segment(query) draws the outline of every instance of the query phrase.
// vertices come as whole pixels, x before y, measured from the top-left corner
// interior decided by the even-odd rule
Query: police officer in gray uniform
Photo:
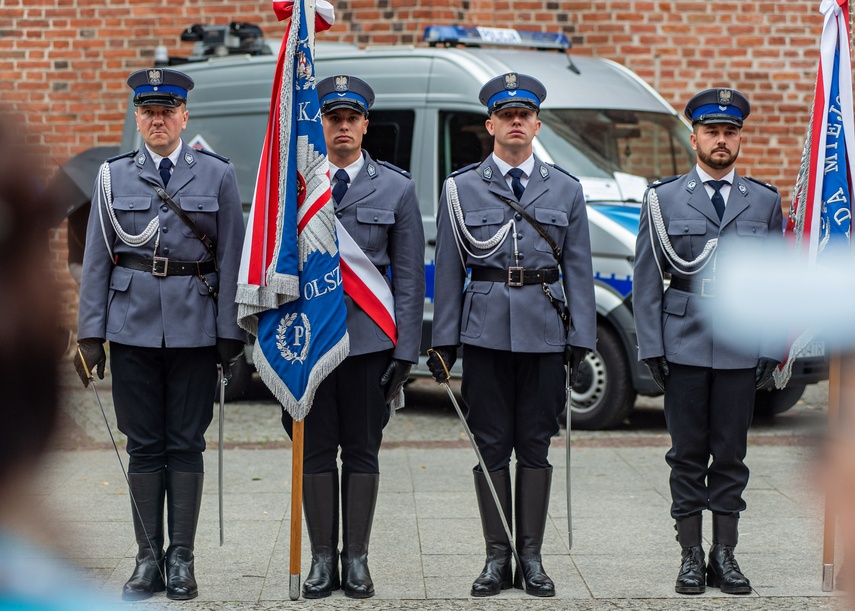
[[[782,242],[781,198],[773,186],[738,175],[734,167],[741,146],[743,121],[750,113],[749,101],[740,92],[725,88],[704,90],[690,99],[684,111],[694,127],[691,140],[698,162],[688,174],[651,183],[642,208],[636,249],[633,302],[640,357],[665,393],[665,417],[673,445],[665,456],[671,468],[672,517],[676,520],[677,537],[682,549],[682,562],[675,588],[679,594],[702,594],[705,584],[731,594],[749,594],[752,588],[734,558],[739,514],[746,508],[742,495],[748,480],[748,469],[744,462],[756,388],[767,384],[784,348],[780,337],[735,338],[720,324],[714,327],[710,306],[715,297],[716,270],[737,247],[750,246],[770,248]],[[702,511],[713,512],[713,544],[706,567],[702,546]],[[663,292],[663,278],[669,276],[671,285]]]
[[[370,85],[353,76],[339,75],[320,81],[317,86],[329,162],[336,219],[382,276],[393,295],[397,337],[392,339],[351,297],[345,284],[346,321],[351,353],[319,386],[305,424],[303,496],[307,527],[312,549],[312,565],[303,586],[304,598],[321,598],[342,587],[347,598],[367,598],[374,595],[374,586],[366,561],[379,483],[379,452],[383,429],[390,416],[390,404],[399,395],[413,364],[418,360],[425,292],[424,263],[424,232],[414,186],[409,174],[386,162],[376,161],[360,146],[368,129],[368,116],[375,97]],[[338,570],[339,478],[337,458],[340,447],[342,468],[341,481],[342,528],[341,575]],[[283,413],[283,423],[290,436],[291,418]]]
[[[235,296],[244,225],[234,167],[226,158],[187,146],[180,138],[189,118],[185,100],[194,83],[187,75],[173,70],[155,68],[134,72],[127,81],[134,92],[137,128],[145,145],[140,149],[106,160],[96,182],[87,233],[79,307],[79,350],[74,362],[85,386],[90,382],[86,371],[103,375],[106,358],[103,343],[109,340],[114,402],[119,429],[127,436],[128,468],[134,526],[139,548],[135,570],[123,590],[125,600],[141,600],[165,588],[170,599],[189,599],[197,596],[193,550],[202,492],[204,432],[213,418],[218,359],[226,368],[241,353],[245,335],[236,323]],[[164,556],[164,496],[167,505],[169,545]]]
[[[432,349],[428,364],[438,382],[447,380],[445,369],[455,362],[457,346],[465,345],[462,391],[468,411],[467,418],[510,525],[516,515],[516,543],[521,563],[512,579],[511,549],[481,466],[474,468],[475,487],[486,545],[486,564],[470,590],[473,596],[490,596],[514,585],[535,596],[555,596],[554,584],[542,568],[541,549],[547,516],[552,470],[547,458],[551,438],[560,430],[558,418],[566,403],[564,363],[569,362],[573,379],[587,352],[595,347],[596,330],[592,262],[585,202],[579,181],[560,168],[535,157],[531,143],[541,127],[537,115],[547,92],[541,82],[524,74],[508,73],[488,81],[480,92],[480,101],[488,108],[487,130],[494,138],[494,151],[486,160],[455,172],[446,179],[438,206],[435,296]],[[510,453],[516,453],[515,512],[511,511]],[[471,268],[471,281],[466,285],[467,268]]]

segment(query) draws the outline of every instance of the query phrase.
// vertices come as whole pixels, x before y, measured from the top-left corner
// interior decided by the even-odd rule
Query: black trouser
[[[341,448],[342,472],[347,473],[379,474],[379,462],[378,455],[382,439],[382,430],[388,422],[390,414],[379,380],[391,358],[391,351],[378,352],[347,357],[318,387],[310,412],[305,418],[304,433],[304,474],[318,474],[337,470],[337,449]],[[282,423],[290,438],[292,421],[290,415],[283,411]]]
[[[746,508],[742,495],[748,481],[749,471],[743,461],[746,455],[748,430],[752,419],[755,389],[755,369],[727,370],[688,366],[670,363],[670,374],[666,381],[665,402],[665,418],[673,445],[665,457],[671,469],[670,482],[672,497],[671,516],[676,519],[697,515],[707,508],[717,514],[737,514]]]
[[[462,394],[468,410],[466,419],[490,473],[509,468],[511,453],[515,452],[517,465],[531,469],[549,468],[548,452],[551,439],[559,430],[559,416],[565,405],[566,386],[563,353],[518,353],[488,349],[466,345],[463,363]]]
[[[212,421],[217,379],[216,352],[215,346],[194,348],[144,348],[110,342],[110,362],[113,380],[113,397],[119,430],[127,436],[128,473],[146,473],[158,471],[166,467],[174,471],[200,473],[204,471],[202,453],[205,448],[204,432]]]

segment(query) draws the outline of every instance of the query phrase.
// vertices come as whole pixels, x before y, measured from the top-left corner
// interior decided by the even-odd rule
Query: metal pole
[[[302,509],[303,468],[304,424],[303,420],[294,420],[292,427],[292,475],[290,553],[290,571],[289,596],[291,600],[298,600],[300,596],[301,564]]]
[[[500,500],[496,491],[485,462],[482,456],[471,431],[453,392],[447,382],[440,382],[439,384],[444,387],[454,407],[475,453],[481,469],[485,476],[485,480],[494,502],[514,557],[517,565],[521,565],[509,524],[502,508]],[[441,356],[432,349],[428,349],[428,354],[434,353],[441,361],[446,373],[448,380],[450,376],[447,366]]]
[[[223,546],[224,542],[223,483],[224,447],[224,416],[225,388],[228,382],[224,374],[224,369],[222,364],[218,364],[219,387],[220,391],[219,400],[219,427],[218,450],[218,490],[220,546]]]
[[[569,549],[572,550],[573,544],[572,511],[571,492],[571,414],[571,389],[570,382],[571,375],[570,366],[570,362],[568,360],[566,388],[566,488],[567,515],[568,523],[568,531]]]

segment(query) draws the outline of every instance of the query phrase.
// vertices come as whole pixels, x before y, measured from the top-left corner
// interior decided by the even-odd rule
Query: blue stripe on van
[[[596,210],[600,212],[629,231],[634,235],[637,235],[639,226],[640,207],[621,205],[607,205],[595,204]]]

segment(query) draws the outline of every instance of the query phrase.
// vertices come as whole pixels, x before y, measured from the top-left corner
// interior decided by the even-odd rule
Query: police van
[[[364,146],[374,158],[387,161],[412,173],[420,203],[427,243],[425,268],[427,289],[421,360],[412,373],[428,376],[424,351],[430,346],[437,205],[443,181],[450,172],[483,159],[492,151],[492,141],[485,128],[486,111],[478,101],[479,88],[490,78],[509,71],[530,74],[545,84],[548,94],[539,116],[543,126],[533,145],[539,158],[558,165],[580,178],[588,206],[598,318],[598,348],[586,358],[572,392],[573,426],[594,429],[612,427],[621,423],[634,406],[636,396],[660,394],[644,366],[638,363],[631,303],[633,257],[641,202],[647,183],[659,178],[689,171],[694,162],[689,125],[662,97],[628,68],[607,59],[569,55],[569,41],[563,35],[490,28],[428,27],[423,38],[429,46],[380,46],[360,48],[350,45],[317,42],[314,68],[318,79],[337,74],[354,74],[369,83],[377,94]],[[181,38],[197,43],[188,60],[167,60],[193,78],[196,85],[188,100],[190,118],[184,140],[230,158],[235,165],[244,206],[249,210],[265,130],[277,53],[276,42],[259,43],[260,29],[233,23],[228,26],[193,26]],[[807,384],[828,377],[821,346],[816,347],[815,358],[798,360],[791,387],[783,391],[759,391],[759,409],[778,413],[794,405]],[[142,146],[129,103],[121,151]],[[251,368],[242,362],[229,386],[230,396],[239,396],[248,384]]]

